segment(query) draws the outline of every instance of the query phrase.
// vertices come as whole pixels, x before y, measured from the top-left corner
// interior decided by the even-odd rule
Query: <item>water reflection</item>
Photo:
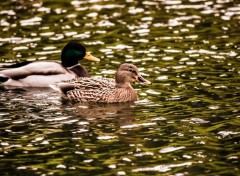
[[[7,65],[25,60],[33,61],[38,60],[59,60],[59,53],[62,47],[71,39],[80,40],[102,60],[99,64],[87,62],[83,63],[93,76],[101,76],[114,77],[114,73],[119,64],[126,62],[132,62],[138,66],[143,74],[154,84],[150,87],[134,84],[139,93],[139,101],[132,104],[118,104],[114,105],[94,104],[74,104],[62,100],[60,96],[49,89],[42,90],[38,89],[33,90],[0,88],[0,155],[1,159],[0,172],[9,175],[76,175],[80,173],[84,175],[154,175],[238,175],[239,171],[239,96],[239,67],[239,32],[240,6],[237,1],[229,0],[194,0],[184,1],[180,0],[164,1],[151,0],[137,1],[129,0],[111,1],[92,0],[90,1],[74,0],[69,2],[61,1],[28,2],[22,1],[10,1],[2,2],[0,9],[0,42],[1,52],[0,65]]]

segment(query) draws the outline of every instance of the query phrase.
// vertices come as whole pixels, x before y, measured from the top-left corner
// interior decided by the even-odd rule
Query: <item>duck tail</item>
[[[65,94],[69,91],[74,89],[76,87],[72,84],[68,83],[57,83],[53,84],[49,84],[49,87],[58,92]]]
[[[0,82],[2,82],[2,83],[7,81],[9,78],[1,74],[0,75]]]
[[[49,87],[58,92],[62,93],[61,89],[56,85],[58,84],[49,84]]]

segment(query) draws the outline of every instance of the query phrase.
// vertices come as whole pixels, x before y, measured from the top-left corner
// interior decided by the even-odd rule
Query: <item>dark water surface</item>
[[[215,176],[219,175],[230,176],[240,175],[240,111],[240,2],[236,0],[120,0],[106,0],[72,1],[56,0],[37,1],[10,0],[1,2],[0,13],[0,62],[2,66],[25,60],[59,60],[61,48],[72,39],[82,41],[93,54],[102,59],[100,63],[94,63],[86,61],[80,62],[94,75],[112,77],[119,64],[125,62],[131,62],[137,65],[146,78],[153,82],[151,86],[134,85],[139,94],[139,101],[134,103],[106,105],[102,104],[74,104],[62,100],[60,95],[49,89],[14,89],[0,88],[0,175],[146,175],[181,176],[185,175],[194,176],[206,175]]]

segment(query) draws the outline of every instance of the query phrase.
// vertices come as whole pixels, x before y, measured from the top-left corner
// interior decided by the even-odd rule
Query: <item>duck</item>
[[[71,80],[75,78],[82,77],[89,77],[89,74],[85,67],[79,64],[78,65],[78,61],[85,59],[92,61],[100,61],[100,59],[91,55],[91,53],[86,51],[86,49],[84,45],[77,41],[72,40],[65,45],[61,52],[61,62],[57,61],[45,61],[31,62],[27,61],[24,63],[19,63],[14,65],[13,68],[1,68],[0,73],[0,83],[5,86],[24,87],[49,87],[49,84],[52,84],[56,82]]]
[[[56,91],[60,92],[63,96],[63,98],[73,101],[78,102],[90,102],[111,103],[132,102],[138,99],[137,93],[132,86],[131,83],[136,82],[140,82],[148,85],[152,83],[147,80],[140,74],[138,69],[135,65],[128,63],[124,63],[119,66],[115,75],[115,79],[111,78],[101,78],[95,77],[87,78],[88,77],[74,79],[70,81],[62,82],[53,84],[49,86]]]

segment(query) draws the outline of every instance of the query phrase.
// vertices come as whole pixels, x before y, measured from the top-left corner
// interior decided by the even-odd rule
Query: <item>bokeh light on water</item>
[[[92,76],[102,76],[113,77],[119,64],[125,62],[131,62],[138,66],[143,75],[153,83],[152,86],[134,85],[139,94],[139,101],[132,103],[107,105],[101,104],[74,104],[62,100],[60,95],[49,89],[7,89],[1,86],[0,93],[0,175],[179,175],[239,175],[239,145],[240,132],[239,128],[240,86],[240,44],[239,26],[240,22],[240,3],[235,0],[152,0],[137,1],[133,0],[124,0],[114,1],[110,0],[68,1],[23,1],[9,0],[1,3],[0,12],[0,44],[1,50],[0,65],[7,65],[21,61],[52,60],[59,60],[61,49],[71,39],[82,41],[94,55],[102,59],[100,63],[94,63],[86,61],[81,62],[90,72]]]

